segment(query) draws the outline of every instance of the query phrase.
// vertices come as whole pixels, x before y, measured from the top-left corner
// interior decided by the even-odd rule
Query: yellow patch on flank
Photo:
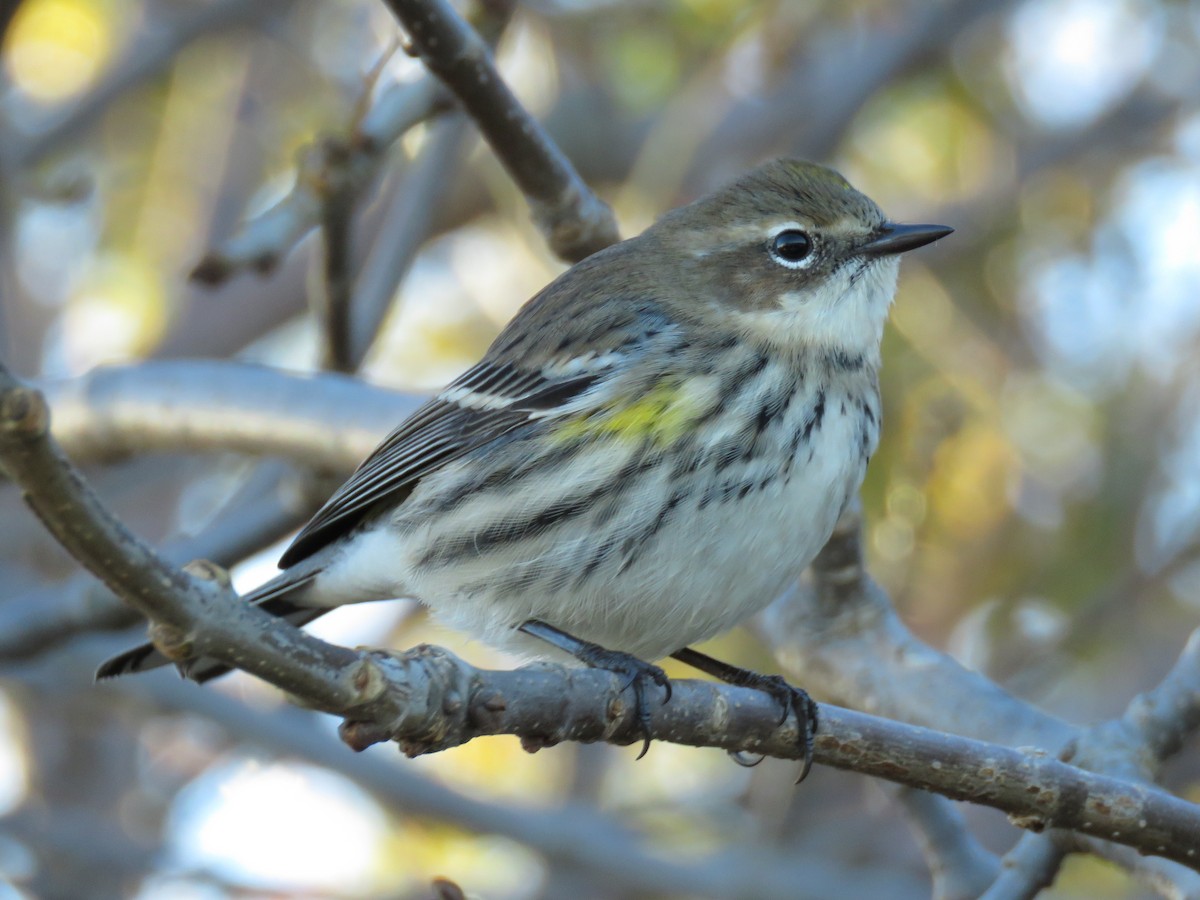
[[[565,422],[555,434],[560,441],[569,441],[584,437],[610,436],[630,440],[649,440],[661,446],[670,445],[687,434],[691,427],[710,407],[716,386],[716,378],[693,378],[682,384],[662,378],[646,393],[628,400],[618,400],[599,410]]]

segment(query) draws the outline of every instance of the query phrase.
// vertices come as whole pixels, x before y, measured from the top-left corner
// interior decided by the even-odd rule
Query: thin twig
[[[414,83],[392,86],[367,114],[375,131],[370,134],[357,133],[341,140],[329,134],[300,152],[296,177],[291,190],[271,207],[247,220],[235,234],[217,244],[196,264],[189,276],[193,282],[215,287],[246,268],[264,274],[271,272],[299,241],[321,222],[323,208],[330,183],[338,183],[341,191],[360,196],[375,182],[391,143],[414,126],[451,106],[448,94],[431,78]]]
[[[996,877],[1000,862],[973,837],[956,806],[942,796],[906,787],[901,787],[889,792],[905,814],[917,836],[933,880],[933,900],[974,900]]]
[[[1066,855],[1064,850],[1053,840],[1046,835],[1029,833],[1022,835],[1017,843],[1002,860],[1000,873],[992,884],[979,896],[979,900],[1031,900],[1042,890],[1052,884]]]
[[[321,222],[323,206],[332,184],[343,194],[360,198],[376,182],[391,146],[413,127],[454,108],[454,97],[435,77],[426,76],[412,83],[393,84],[381,92],[348,134],[341,136],[328,135],[301,151],[295,181],[290,191],[270,208],[246,221],[236,234],[213,247],[192,270],[191,280],[210,286],[219,285],[238,272],[248,268],[264,274],[271,271],[302,238]],[[507,1],[482,3],[471,20],[488,46],[497,43],[511,17],[513,4]]]
[[[487,141],[529,201],[534,218],[554,253],[568,262],[575,262],[619,240],[611,210],[590,191],[573,167],[532,116],[522,107],[496,70],[488,46],[444,0],[384,0],[408,33],[413,47],[427,67],[452,91],[464,110],[474,119]]]
[[[381,217],[375,242],[361,269],[355,284],[353,313],[349,323],[349,359],[352,368],[357,368],[369,350],[391,305],[399,285],[430,230],[432,215],[447,191],[452,173],[459,168],[467,124],[462,116],[453,114],[432,125],[424,145],[396,191],[393,201]]]
[[[354,184],[344,177],[345,165],[332,162],[325,167],[330,180],[326,185],[321,206],[320,229],[322,251],[319,257],[322,278],[314,281],[311,304],[320,335],[319,366],[324,370],[348,373],[354,370],[350,345],[350,321],[353,293],[352,289],[353,269],[351,254],[354,209],[357,197]]]
[[[1190,635],[1183,651],[1166,677],[1153,689],[1135,698],[1126,709],[1122,720],[1139,732],[1147,750],[1159,762],[1179,752],[1186,740],[1200,728],[1200,628]]]

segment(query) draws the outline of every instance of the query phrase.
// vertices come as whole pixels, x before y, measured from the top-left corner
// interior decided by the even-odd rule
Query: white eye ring
[[[809,233],[796,224],[790,223],[775,231],[767,243],[768,251],[775,262],[787,268],[795,270],[808,268],[814,260],[814,243]]]

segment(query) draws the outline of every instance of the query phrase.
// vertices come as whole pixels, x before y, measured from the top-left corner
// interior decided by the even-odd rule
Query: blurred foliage
[[[110,61],[116,49],[114,45],[122,26],[115,16],[115,4],[72,0],[40,0],[36,2],[21,4],[8,29],[4,47],[5,67],[14,87],[38,103],[52,103],[62,101],[84,91]]]
[[[591,183],[613,201],[627,233],[771,154],[824,155],[900,220],[945,221],[959,233],[907,262],[884,347],[885,438],[863,489],[872,570],[917,632],[1049,709],[1081,721],[1113,713],[1163,673],[1197,618],[1200,438],[1195,366],[1200,288],[1200,16],[1194,4],[1129,0],[962,0],[952,3],[539,0],[521,8],[500,50],[501,66]],[[4,348],[25,372],[68,376],[105,362],[194,354],[239,354],[290,367],[312,367],[315,341],[304,311],[304,276],[313,241],[304,241],[270,280],[243,274],[211,296],[185,280],[200,254],[288,189],[296,158],[318,134],[346,132],[369,99],[418,68],[395,49],[396,29],[380,2],[287,3],[253,27],[215,27],[106,109],[94,128],[27,172],[4,199]],[[845,893],[876,870],[894,873],[896,897],[927,892],[925,868],[894,815],[859,781],[823,770],[793,793],[789,766],[736,769],[722,755],[660,745],[635,766],[635,750],[560,747],[528,757],[513,740],[491,739],[415,764],[432,777],[482,796],[534,806],[572,799],[620,812],[666,849],[700,856],[728,843],[780,848],[846,868]],[[517,194],[486,148],[475,146],[448,196],[369,361],[366,377],[423,389],[443,382],[478,356],[503,322],[556,271]],[[240,862],[179,843],[221,808],[226,793],[265,764],[205,729],[178,729],[168,743],[174,762],[153,751],[166,716],[111,691],[101,696],[128,734],[105,752],[145,748],[140,770],[114,781],[130,846],[155,850],[94,884],[95,895],[236,896],[242,884],[285,890],[262,860],[279,819],[299,815],[332,848],[321,798],[290,785],[309,809],[266,798],[236,848]],[[11,136],[35,134],[192,6],[172,0],[24,0],[3,37],[3,114]],[[376,819],[372,871],[359,883],[308,887],[335,896],[419,895],[439,873],[486,897],[552,896],[561,876],[511,844],[397,816],[386,819],[365,799]],[[29,773],[12,812],[51,806],[47,784],[80,767],[66,705],[57,723],[46,683],[30,694],[8,673],[7,740]],[[1051,896],[1130,896],[1130,883],[1110,866],[1081,859],[1070,864]],[[386,176],[360,210],[355,244],[365,248],[397,180]],[[715,642],[713,653],[763,669],[773,664],[740,632]],[[386,640],[400,647],[425,638],[460,648],[462,639],[408,620]],[[1200,778],[1194,754],[1172,767],[1172,789],[1196,797]],[[970,815],[995,850],[1012,838],[1005,824],[975,810]],[[221,689],[268,706],[279,699],[237,677]],[[187,784],[205,786],[190,819],[169,811]],[[133,503],[170,504],[154,485],[125,481]],[[422,146],[420,127],[387,155],[394,170]],[[34,867],[0,862],[8,880],[38,885]],[[480,664],[509,664],[472,643],[465,652]],[[13,554],[0,571],[19,585],[23,563]],[[84,691],[82,670],[57,685]],[[99,798],[91,814],[114,817]],[[94,802],[81,792],[71,814]]]

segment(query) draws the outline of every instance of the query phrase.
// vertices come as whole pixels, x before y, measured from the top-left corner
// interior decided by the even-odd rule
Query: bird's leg
[[[531,619],[522,624],[518,630],[542,640],[574,657],[587,666],[607,670],[629,678],[623,688],[632,688],[635,700],[635,709],[643,739],[643,747],[637,759],[645,755],[650,745],[650,719],[645,696],[646,681],[652,682],[664,690],[664,704],[670,700],[672,692],[670,681],[662,669],[627,653],[609,650],[599,645],[578,638],[560,629],[539,620]]]
[[[818,723],[818,708],[805,691],[791,685],[779,675],[764,675],[734,666],[687,647],[670,654],[673,658],[731,685],[756,689],[768,694],[780,704],[781,712],[780,724],[785,721],[789,712],[795,713],[803,742],[803,765],[797,783],[805,780],[812,766],[814,740]]]

